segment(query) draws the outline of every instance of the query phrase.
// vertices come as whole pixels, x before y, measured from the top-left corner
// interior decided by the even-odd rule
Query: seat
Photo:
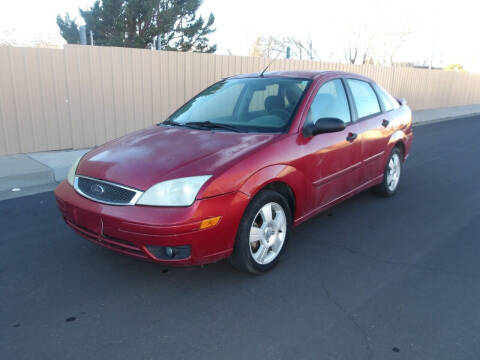
[[[293,111],[297,105],[302,93],[298,87],[288,87],[285,92],[285,94],[289,104],[288,107],[287,107],[289,111]]]
[[[270,113],[271,112],[275,110],[285,110],[285,106],[284,101],[280,96],[269,96],[265,99],[264,104],[265,110]]]

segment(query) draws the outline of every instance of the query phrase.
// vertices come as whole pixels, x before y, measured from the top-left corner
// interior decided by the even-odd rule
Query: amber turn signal
[[[211,227],[212,227],[218,224],[221,218],[221,216],[216,216],[218,217],[209,218],[202,221],[200,225],[200,229],[205,229]]]

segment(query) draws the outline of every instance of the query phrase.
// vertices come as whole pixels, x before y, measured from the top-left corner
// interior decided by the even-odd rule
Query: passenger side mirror
[[[405,98],[395,98],[400,105],[403,106],[407,105],[407,102]]]
[[[303,131],[303,135],[306,137],[311,137],[319,134],[326,133],[339,132],[345,130],[345,123],[341,120],[337,118],[319,118],[315,123],[311,123],[306,126]]]

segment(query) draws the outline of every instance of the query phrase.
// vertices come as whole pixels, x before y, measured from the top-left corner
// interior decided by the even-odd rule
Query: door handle
[[[358,136],[358,134],[350,132],[347,137],[346,140],[350,142],[353,142]]]
[[[382,126],[386,128],[389,124],[391,122],[387,120],[385,118],[382,122]]]

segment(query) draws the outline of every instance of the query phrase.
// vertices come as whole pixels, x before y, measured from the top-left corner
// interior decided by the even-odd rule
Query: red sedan
[[[326,209],[372,186],[379,195],[392,196],[398,189],[403,163],[408,155],[412,140],[412,115],[404,100],[397,100],[373,81],[357,74],[325,71],[321,72],[277,72],[236,76],[217,82],[199,94],[158,125],[122,137],[90,151],[73,165],[66,180],[57,187],[55,194],[59,208],[67,224],[84,237],[105,247],[130,255],[171,265],[193,265],[211,263],[228,257],[235,267],[253,273],[265,272],[276,264],[288,238],[291,226],[296,226]]]

